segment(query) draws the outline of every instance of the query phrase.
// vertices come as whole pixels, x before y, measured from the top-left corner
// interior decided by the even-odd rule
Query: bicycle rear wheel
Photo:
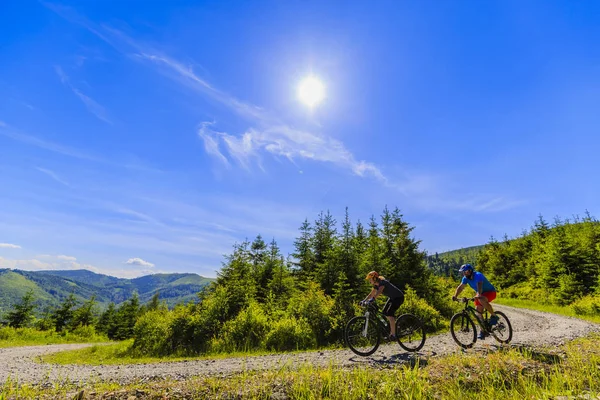
[[[457,313],[451,318],[450,325],[450,331],[453,338],[456,343],[463,348],[471,348],[477,339],[477,333],[476,328],[474,323],[468,315],[464,313]]]
[[[420,319],[414,315],[410,314],[402,314],[396,321],[396,335],[400,346],[405,350],[415,352],[420,350],[424,345],[426,339],[426,335],[424,325]]]
[[[497,323],[490,328],[490,332],[498,342],[505,344],[509,343],[511,341],[513,332],[512,331],[512,327],[510,322],[506,315],[499,311],[494,312],[498,317]]]
[[[368,356],[374,353],[380,345],[381,338],[379,328],[375,322],[363,316],[353,317],[347,324],[344,333],[346,343],[355,354],[362,356]]]

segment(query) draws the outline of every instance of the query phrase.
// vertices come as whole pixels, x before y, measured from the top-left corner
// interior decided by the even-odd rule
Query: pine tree
[[[29,289],[23,297],[22,297],[20,302],[14,305],[12,311],[9,312],[6,317],[9,326],[15,328],[20,328],[29,326],[34,317],[34,309],[37,307],[34,303],[34,297],[33,290]]]
[[[116,340],[124,340],[133,337],[133,331],[141,310],[139,302],[139,297],[136,291],[134,292],[131,298],[120,306],[117,312],[116,318],[117,328],[115,336]]]
[[[315,221],[315,225],[313,241],[313,247],[315,256],[316,270],[313,276],[313,280],[320,283],[321,287],[327,295],[331,295],[338,276],[339,271],[334,258],[334,247],[336,244],[336,238],[337,234],[335,226],[336,222],[328,210],[326,214],[320,213],[319,218]]]
[[[95,295],[94,295],[81,306],[73,312],[73,317],[69,324],[69,328],[72,330],[80,326],[91,326],[95,324],[96,318],[94,308],[97,303],[95,299]]]
[[[357,289],[360,285],[359,257],[357,253],[356,244],[356,239],[355,234],[352,228],[351,222],[349,216],[348,209],[346,206],[344,221],[342,225],[342,232],[337,249],[338,249],[336,258],[339,265],[338,269],[338,281],[342,276],[349,287]]]
[[[96,330],[105,334],[112,340],[116,339],[117,332],[118,328],[117,319],[117,311],[114,303],[112,301],[101,315],[96,326]]]
[[[71,293],[54,312],[52,316],[56,332],[62,332],[65,328],[69,326],[73,318],[74,312],[73,308],[76,306],[77,302],[75,297],[73,293]]]
[[[300,228],[300,237],[295,240],[294,245],[295,251],[292,255],[296,261],[293,264],[293,271],[303,280],[305,280],[312,276],[316,268],[315,257],[313,250],[313,229],[307,219],[305,220]]]

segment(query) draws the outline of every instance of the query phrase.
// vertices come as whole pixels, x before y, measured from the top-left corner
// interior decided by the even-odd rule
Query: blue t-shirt
[[[472,275],[473,279],[469,279],[464,275],[461,282],[463,284],[468,284],[471,288],[477,292],[478,288],[478,282],[483,282],[482,293],[493,291],[497,291],[494,287],[481,272],[476,272],[474,271]]]

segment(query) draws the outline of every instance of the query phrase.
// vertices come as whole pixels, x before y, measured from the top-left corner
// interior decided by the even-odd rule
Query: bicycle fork
[[[365,314],[366,319],[362,334],[364,338],[365,337],[367,336],[369,320],[369,312],[368,310]]]

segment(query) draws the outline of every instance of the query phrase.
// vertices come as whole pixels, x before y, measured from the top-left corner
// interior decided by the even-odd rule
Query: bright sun
[[[301,81],[298,87],[298,96],[301,101],[308,106],[312,107],[320,103],[324,99],[325,95],[325,88],[322,82],[317,78],[313,76],[309,76]]]

